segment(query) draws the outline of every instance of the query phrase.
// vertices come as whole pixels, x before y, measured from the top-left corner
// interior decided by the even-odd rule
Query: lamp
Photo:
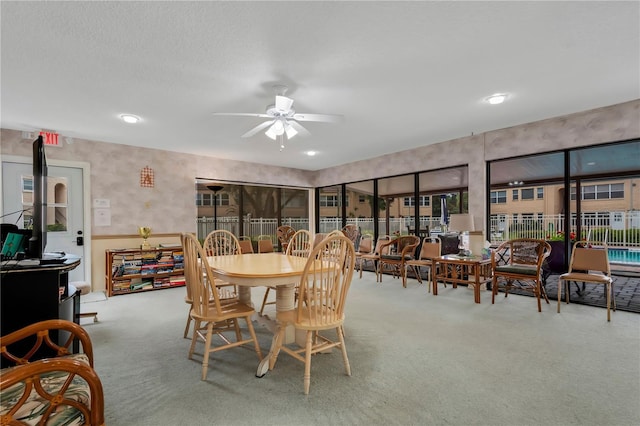
[[[459,248],[460,250],[459,255],[469,255],[469,232],[474,231],[474,220],[472,215],[468,214],[450,214],[450,222],[449,229],[452,231],[459,232]]]
[[[210,185],[206,187],[214,193],[214,230],[217,230],[217,192],[223,189],[223,186],[217,185]]]

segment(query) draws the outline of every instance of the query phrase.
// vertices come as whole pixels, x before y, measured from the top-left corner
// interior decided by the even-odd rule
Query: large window
[[[598,200],[619,199],[624,198],[624,183],[617,183],[615,184],[585,185],[581,187],[581,200]],[[576,188],[574,185],[571,189],[571,200],[576,200]]]
[[[522,200],[533,200],[534,198],[534,189],[532,188],[525,188],[521,190],[521,196]]]
[[[337,195],[320,195],[320,207],[337,207],[340,205],[339,200]]]
[[[492,204],[497,204],[506,203],[507,201],[507,195],[506,190],[502,190],[500,191],[491,191],[490,199]]]

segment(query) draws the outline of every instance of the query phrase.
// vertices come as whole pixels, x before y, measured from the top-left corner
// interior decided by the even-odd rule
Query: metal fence
[[[583,215],[581,222],[582,234],[579,239],[607,242],[610,247],[640,247],[640,212],[611,212]],[[545,215],[530,219],[515,215],[498,215],[490,219],[490,230],[487,236],[492,244],[498,244],[506,240],[516,238],[528,238],[551,239],[565,233],[564,224],[564,215]],[[218,229],[225,229],[239,236],[244,235],[257,239],[261,234],[270,236],[274,244],[277,244],[276,230],[279,225],[276,218],[252,218],[243,222],[243,229],[240,233],[238,217],[220,217],[218,221]],[[387,221],[384,217],[378,220],[379,235],[408,234],[415,229],[413,218],[391,218]],[[363,234],[374,235],[374,222],[372,218],[347,218],[347,224],[355,224]],[[197,238],[204,239],[214,228],[214,221],[212,217],[202,217],[197,220]],[[342,221],[338,218],[321,218],[319,225],[320,233],[326,233],[342,228]],[[305,218],[282,218],[282,225],[288,225],[296,229],[309,229],[309,221]],[[422,218],[418,229],[428,229],[433,232],[440,231],[440,218]],[[569,233],[576,238],[577,219],[572,217]]]

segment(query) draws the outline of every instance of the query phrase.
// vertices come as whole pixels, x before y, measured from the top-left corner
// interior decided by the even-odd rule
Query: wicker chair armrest
[[[20,421],[37,422],[43,424],[56,423],[55,417],[77,416],[81,414],[85,424],[104,426],[104,397],[101,381],[92,367],[81,361],[68,358],[48,358],[8,369],[0,376],[0,390],[3,396],[0,406],[0,411],[3,421],[7,420],[11,424]]]
[[[77,339],[81,343],[83,352],[88,356],[90,367],[93,367],[93,350],[91,341],[87,332],[78,324],[65,320],[54,319],[38,322],[22,328],[6,335],[2,337],[2,343],[0,351],[0,356],[13,362],[17,365],[23,365],[29,363],[32,356],[42,347],[48,347],[55,351],[56,356],[63,356],[71,354],[73,342]],[[35,341],[29,351],[25,354],[20,356],[10,352],[9,347],[12,344],[30,337],[35,336]],[[61,344],[54,342],[51,337],[51,330],[62,330],[68,332],[69,336],[65,342]]]

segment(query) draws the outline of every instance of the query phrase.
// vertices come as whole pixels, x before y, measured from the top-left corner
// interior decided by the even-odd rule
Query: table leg
[[[247,286],[238,286],[238,295],[239,301],[253,308],[255,306],[254,305],[251,298],[251,287]]]
[[[289,324],[278,320],[278,315],[276,315],[276,324],[270,350],[267,356],[262,359],[257,368],[256,377],[263,377],[276,362],[278,354],[274,349],[279,347],[278,338],[284,339],[284,343],[290,343],[294,341],[295,337],[295,328]],[[276,309],[277,313],[291,311],[295,308],[295,286],[292,284],[288,285],[278,285],[276,288]]]
[[[481,303],[480,297],[480,273],[479,275],[480,269],[480,265],[475,265],[473,267],[475,271],[475,280],[474,295],[475,303]]]

